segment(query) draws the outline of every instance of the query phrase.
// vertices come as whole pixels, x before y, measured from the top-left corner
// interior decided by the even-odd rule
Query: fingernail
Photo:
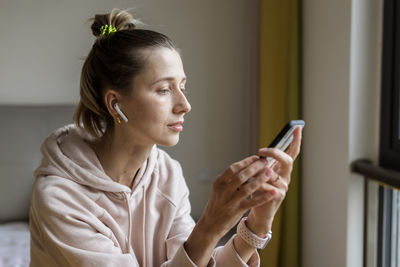
[[[265,148],[261,148],[260,147],[259,152],[265,152],[269,149]]]

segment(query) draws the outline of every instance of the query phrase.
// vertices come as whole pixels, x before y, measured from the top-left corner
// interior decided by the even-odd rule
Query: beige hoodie
[[[42,164],[35,172],[35,181],[33,189],[30,216],[31,242],[31,266],[179,266],[195,266],[184,250],[183,244],[191,232],[195,224],[190,215],[189,193],[179,163],[171,158],[163,151],[154,146],[149,157],[143,164],[134,182],[132,189],[116,182],[106,175],[96,155],[85,140],[92,140],[87,133],[73,125],[69,125],[55,131],[44,142],[41,149],[43,156]],[[225,246],[216,248],[208,266],[247,266],[233,248],[232,237]],[[252,266],[259,266],[258,254],[254,253],[248,264]]]

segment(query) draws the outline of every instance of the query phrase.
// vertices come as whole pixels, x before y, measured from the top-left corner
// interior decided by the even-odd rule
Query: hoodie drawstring
[[[124,194],[126,202],[127,202],[128,212],[128,247],[130,254],[131,252],[131,233],[132,225],[131,210],[130,206],[128,193],[125,192]]]
[[[143,252],[142,256],[143,258],[143,267],[147,267],[146,256],[146,244],[145,233],[146,213],[146,194],[145,187],[144,185],[142,186],[143,192],[143,209],[142,228],[142,232]],[[132,225],[131,210],[129,200],[129,196],[125,191],[124,196],[127,203],[128,211],[128,220],[129,224],[128,233],[128,244],[129,252],[131,252],[131,245]]]
[[[145,231],[146,213],[146,194],[145,187],[144,185],[142,186],[143,190],[143,220],[142,227],[143,245],[143,259],[144,267],[146,267],[146,248],[145,235]]]

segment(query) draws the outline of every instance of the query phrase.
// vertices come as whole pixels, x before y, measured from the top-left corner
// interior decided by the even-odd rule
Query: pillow
[[[0,266],[29,266],[30,258],[30,235],[28,223],[17,222],[15,223],[0,224]]]

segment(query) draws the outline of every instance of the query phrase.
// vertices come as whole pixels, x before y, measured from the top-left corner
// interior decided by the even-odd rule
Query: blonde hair
[[[162,34],[151,30],[137,29],[136,26],[139,22],[133,18],[131,14],[126,11],[117,9],[113,9],[109,14],[99,14],[92,18],[93,22],[91,26],[92,32],[97,38],[83,65],[81,74],[80,85],[80,101],[74,113],[74,121],[79,127],[83,128],[96,138],[101,138],[109,128],[115,127],[113,118],[109,113],[104,101],[104,94],[106,90],[111,88],[126,96],[130,93],[133,79],[144,67],[146,63],[142,53],[143,49],[161,47],[176,49],[171,40],[166,36]],[[108,34],[102,34],[100,28],[105,25],[113,26],[118,31]]]

